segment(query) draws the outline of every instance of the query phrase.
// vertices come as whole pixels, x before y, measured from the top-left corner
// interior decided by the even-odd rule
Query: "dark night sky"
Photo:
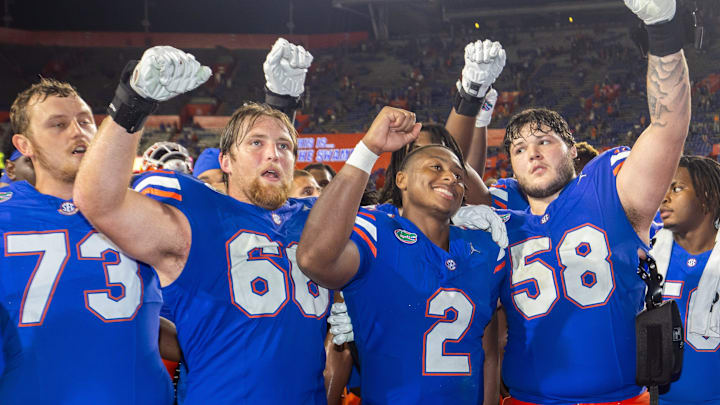
[[[207,32],[230,33],[288,33],[289,0],[272,0],[258,1],[234,0],[150,0],[148,9],[151,26],[150,30],[156,32]],[[2,0],[10,2],[11,28],[45,30],[102,31],[143,31],[141,23],[144,13],[142,0]],[[370,20],[358,14],[331,8],[331,0],[295,0],[295,34],[371,30]],[[367,15],[367,7],[357,6],[355,8]]]
[[[148,12],[151,25],[150,30],[154,32],[250,33],[282,34],[288,32],[289,8],[290,0],[149,0]],[[8,1],[12,19],[11,28],[38,30],[101,31],[142,31],[144,0],[0,0],[3,4]],[[372,31],[367,5],[348,6],[355,12],[332,8],[332,0],[292,0],[294,4],[295,34],[302,34],[358,31]],[[583,2],[587,0],[386,0],[390,3],[390,15],[394,17],[392,31],[397,31],[397,24],[413,25],[429,23],[433,25],[440,23],[441,3],[450,8],[472,7],[505,8],[556,2]]]

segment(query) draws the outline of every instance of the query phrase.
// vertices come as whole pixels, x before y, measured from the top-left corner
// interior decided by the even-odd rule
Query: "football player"
[[[36,176],[36,187],[22,180],[0,190],[0,231],[3,256],[0,262],[0,305],[9,318],[2,329],[6,371],[0,380],[0,404],[34,404],[57,403],[88,404],[171,404],[173,399],[170,380],[158,353],[159,314],[162,300],[158,278],[150,267],[128,256],[92,227],[72,201],[73,185],[81,160],[97,130],[91,109],[71,85],[50,79],[43,79],[17,95],[10,112],[14,146],[32,160]]]
[[[710,382],[720,369],[720,311],[717,297],[720,290],[720,248],[718,244],[718,227],[720,223],[720,164],[712,159],[696,156],[683,156],[670,186],[662,203],[660,210],[665,229],[658,233],[651,255],[656,260],[658,272],[664,275],[664,299],[676,299],[684,323],[685,341],[682,372],[679,379],[671,384],[668,391],[660,396],[660,404],[667,405],[720,404],[720,385]]]
[[[209,69],[200,65],[191,55],[170,47],[155,47],[147,50],[138,64],[127,68],[108,117],[103,123],[79,173],[75,199],[91,220],[124,250],[150,263],[158,271],[166,305],[178,331],[178,337],[187,365],[185,404],[287,403],[326,404],[324,384],[326,317],[330,304],[329,291],[310,281],[295,264],[295,253],[310,202],[306,199],[287,199],[297,152],[296,131],[286,115],[265,105],[249,104],[236,110],[221,135],[219,156],[227,187],[227,196],[188,176],[170,172],[149,172],[134,182],[134,189],[126,188],[133,159],[142,131],[143,116],[151,112],[155,104],[196,87],[210,76]],[[269,55],[266,70],[269,90],[297,98],[302,92],[305,75],[313,57],[304,49],[279,38]]]
[[[648,250],[650,226],[674,174],[687,134],[690,115],[690,92],[688,74],[675,14],[675,0],[625,0],[626,5],[645,22],[650,33],[650,54],[648,58],[647,89],[651,121],[631,150],[625,147],[611,149],[591,161],[577,177],[572,163],[577,153],[567,123],[555,112],[543,109],[526,110],[512,118],[506,130],[505,145],[520,188],[529,201],[529,211],[506,214],[512,268],[501,290],[501,300],[506,311],[509,331],[502,378],[513,396],[505,404],[648,403],[647,397],[635,383],[635,316],[643,307],[645,285],[637,275],[638,249]]]
[[[354,336],[361,361],[362,399],[370,403],[391,403],[476,404],[483,401],[483,332],[495,309],[499,285],[504,276],[504,251],[493,241],[489,233],[464,230],[450,226],[450,218],[463,203],[466,173],[461,155],[441,145],[423,146],[409,153],[398,168],[396,183],[402,193],[402,217],[377,210],[357,210],[373,164],[381,153],[397,150],[416,138],[421,129],[413,113],[385,106],[333,182],[327,186],[311,211],[298,250],[298,263],[311,278],[329,288],[343,288],[348,311],[354,322]]]

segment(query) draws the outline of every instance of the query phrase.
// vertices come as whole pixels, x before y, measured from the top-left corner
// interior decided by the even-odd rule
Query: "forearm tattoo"
[[[689,108],[689,85],[688,72],[683,51],[663,57],[648,55],[647,93],[651,125],[662,127],[667,125],[669,120],[684,109]]]

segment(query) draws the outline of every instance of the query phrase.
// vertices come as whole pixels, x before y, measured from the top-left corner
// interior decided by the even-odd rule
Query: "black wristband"
[[[276,109],[281,111],[287,115],[292,120],[296,110],[302,106],[302,100],[300,96],[294,97],[287,95],[281,95],[273,92],[265,85],[265,103]]]
[[[658,24],[646,25],[649,41],[649,53],[654,56],[663,57],[677,52],[682,49],[684,42],[684,33],[680,23],[679,10],[677,10],[672,20]]]
[[[121,75],[120,82],[117,87],[114,98],[108,108],[108,113],[116,123],[126,129],[130,133],[134,133],[142,129],[147,119],[157,108],[159,104],[157,101],[145,99],[135,92],[129,84],[130,77],[139,61],[130,61],[125,67]]]
[[[454,98],[453,106],[456,113],[460,115],[472,117],[476,117],[482,106],[484,102],[484,97],[479,98],[467,94],[463,89],[461,85],[457,91]]]

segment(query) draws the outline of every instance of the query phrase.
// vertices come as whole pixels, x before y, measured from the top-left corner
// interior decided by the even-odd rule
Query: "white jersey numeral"
[[[19,326],[36,326],[42,324],[59,279],[70,255],[68,248],[68,235],[67,230],[43,233],[11,233],[5,235],[5,251],[6,256],[33,255],[38,255],[39,259],[24,291],[20,311],[20,319]]]
[[[568,300],[581,308],[589,308],[606,304],[613,293],[615,288],[614,274],[606,234],[602,231],[589,223],[566,232],[555,250],[559,261],[563,292]],[[543,316],[551,311],[559,296],[559,289],[554,268],[540,259],[537,255],[551,250],[551,240],[547,237],[538,237],[523,242],[511,247],[512,266],[511,275],[514,305],[525,318],[532,319]]]
[[[232,238],[227,245],[227,251],[229,262],[230,292],[234,305],[249,317],[271,317],[276,315],[287,302],[290,296],[306,317],[323,318],[329,306],[329,292],[308,279],[299,269],[296,262],[296,244],[284,249],[279,243],[271,240],[265,235],[242,231]],[[286,256],[290,265],[290,270],[282,266],[282,256]],[[288,272],[294,287],[292,296],[289,292]]]
[[[122,287],[122,293],[116,297],[112,295],[110,289],[92,290],[85,290],[87,306],[99,318],[106,321],[113,321],[128,320],[133,318],[141,306],[143,295],[143,282],[139,273],[140,269],[137,262],[125,255],[102,234],[94,232],[78,245],[78,259],[83,260],[101,260],[105,269],[106,285],[109,287],[118,285]],[[105,259],[107,252],[113,252],[117,255],[117,259],[111,262]]]
[[[474,315],[474,305],[462,290],[441,288],[427,300],[426,317],[441,318],[424,334],[423,349],[423,375],[471,375],[471,361],[469,353],[446,353],[444,344],[448,342],[455,343],[460,342],[471,325]]]
[[[306,276],[299,268],[297,264],[296,255],[297,245],[292,245],[286,249],[286,251],[291,268],[291,278],[293,282],[294,294],[294,300],[305,316],[318,318],[323,317],[327,310],[329,299],[329,290],[320,287]]]
[[[5,233],[5,255],[13,256],[39,255],[38,261],[28,281],[21,303],[19,326],[37,326],[42,324],[52,301],[57,284],[70,256],[67,230],[26,233]],[[101,234],[92,231],[77,247],[79,260],[100,260],[105,270],[107,287],[120,286],[123,294],[116,297],[111,295],[110,289],[94,290],[85,290],[86,307],[103,321],[122,321],[132,319],[142,304],[143,284],[137,263],[123,254]],[[118,259],[111,262],[105,259],[105,255],[110,251],[114,251]]]

